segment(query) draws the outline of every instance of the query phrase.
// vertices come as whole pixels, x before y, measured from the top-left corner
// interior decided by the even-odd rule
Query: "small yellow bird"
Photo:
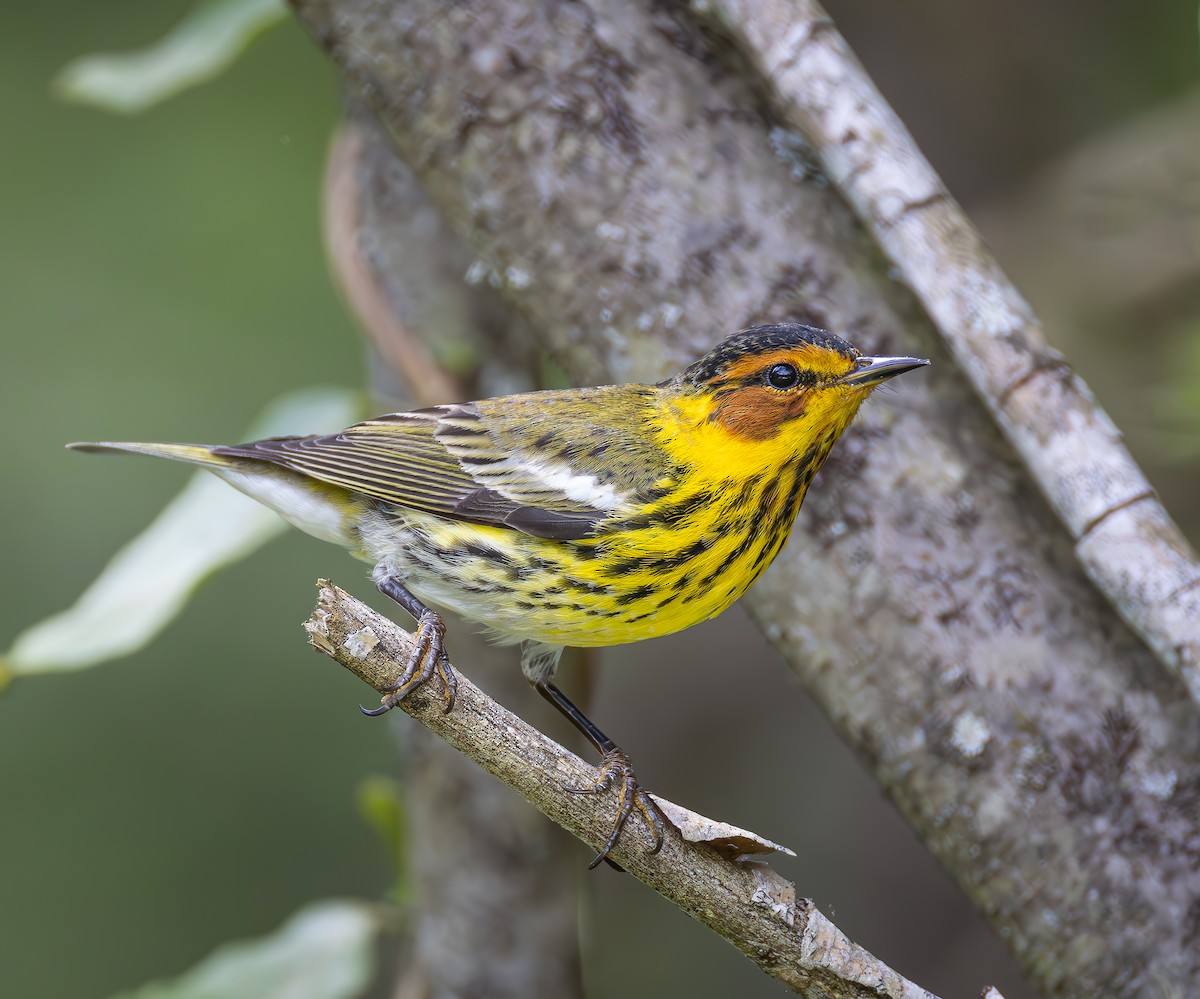
[[[607,857],[635,807],[646,817],[661,848],[664,817],[637,782],[630,759],[551,683],[563,646],[613,646],[676,632],[721,613],[742,595],[782,549],[811,480],[871,390],[888,378],[930,362],[915,357],[869,357],[830,333],[800,324],[775,324],[738,331],[682,372],[662,382],[536,392],[380,416],[331,435],[269,439],[238,446],[137,443],[69,444],[81,450],[137,452],[202,465],[311,535],[342,545],[374,566],[373,578],[417,623],[417,647],[397,684],[370,715],[382,714],[437,672],[443,679],[446,710],[452,708],[456,678],[444,651],[445,624],[431,605],[454,611],[505,641],[522,642],[522,668],[529,681],[588,738],[603,756],[599,779],[579,794],[619,787],[618,813],[611,834],[591,867]]]

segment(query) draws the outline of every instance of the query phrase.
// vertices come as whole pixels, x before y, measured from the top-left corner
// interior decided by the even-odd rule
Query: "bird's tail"
[[[66,445],[69,449],[97,453],[117,453],[124,452],[142,454],[205,466],[211,469],[228,469],[237,465],[233,459],[213,453],[213,448],[204,445],[138,442],[78,442]]]
[[[224,448],[190,444],[127,442],[84,442],[68,444],[68,448],[88,452],[125,452],[150,455],[201,466],[214,473],[235,488],[279,513],[285,520],[309,534],[356,551],[353,529],[362,507],[344,490],[330,487],[303,473],[262,460],[256,460],[249,454],[223,454]]]

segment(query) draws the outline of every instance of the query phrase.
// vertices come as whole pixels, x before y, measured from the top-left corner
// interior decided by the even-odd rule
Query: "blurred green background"
[[[7,427],[2,549],[7,578],[0,646],[27,624],[71,602],[107,559],[181,488],[190,472],[149,462],[95,459],[63,450],[66,441],[102,437],[225,441],[239,438],[266,401],[295,386],[362,383],[361,344],[330,283],[320,240],[318,196],[327,142],[339,105],[331,66],[293,23],[265,35],[227,75],[131,119],[57,103],[48,91],[54,73],[76,54],[148,45],[187,8],[183,3],[122,2],[113,4],[3,5],[0,68],[6,128],[0,276],[5,311],[2,411]],[[299,625],[312,605],[316,575],[361,580],[361,568],[333,547],[295,534],[215,578],[162,640],[124,661],[78,673],[16,681],[0,703],[0,996],[101,997],[186,968],[220,941],[272,929],[303,902],[332,895],[380,896],[391,881],[383,850],[355,812],[354,787],[363,773],[388,769],[388,726],[363,725],[356,709],[360,684],[305,650]]]
[[[164,31],[187,5],[121,1],[108,4],[6,5],[0,13],[0,87],[5,129],[0,284],[5,323],[1,387],[7,462],[0,533],[7,583],[0,611],[0,647],[25,626],[70,603],[119,545],[143,527],[186,480],[184,470],[146,461],[90,458],[62,450],[67,440],[139,438],[216,442],[238,439],[265,401],[298,385],[362,383],[363,348],[327,277],[317,219],[325,146],[337,112],[337,81],[326,59],[291,22],[267,34],[225,75],[136,118],[117,117],[54,102],[47,85],[60,66],[80,53],[145,45]],[[337,894],[381,898],[392,879],[384,849],[356,813],[355,786],[364,776],[394,769],[388,727],[358,717],[359,683],[304,649],[300,629],[320,574],[367,591],[361,567],[332,547],[293,533],[208,584],[169,632],[141,653],[97,670],[15,682],[0,702],[0,996],[99,997],[183,970],[224,940],[270,931],[305,901]],[[1200,128],[1187,100],[1198,80],[1195,2],[887,4],[839,0],[828,6],[887,95],[1050,323],[1050,334],[1090,382],[1193,540],[1200,534],[1200,345]],[[803,859],[777,865],[857,939],[929,989],[965,996],[994,981],[1010,999],[1030,994],[1012,964],[737,612],[693,635],[610,656],[595,709],[671,797],[793,845]],[[623,946],[643,965],[646,990],[692,981],[699,995],[775,995],[780,991],[733,952],[632,882],[599,871],[588,882],[597,902],[589,979],[596,996],[628,994],[628,979],[606,955]],[[753,686],[743,706],[704,699],[663,716],[696,648],[755,661]],[[792,782],[829,806],[807,816],[753,771],[757,761],[785,751],[797,760]],[[1116,240],[1133,247],[1127,257],[1094,261],[1089,253]],[[1126,162],[1131,189],[1088,169]],[[1079,209],[1061,192],[1082,186],[1092,198]]]

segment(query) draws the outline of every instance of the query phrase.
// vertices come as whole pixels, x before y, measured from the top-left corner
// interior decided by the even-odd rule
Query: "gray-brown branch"
[[[729,941],[763,970],[797,993],[819,999],[935,999],[850,941],[808,899],[796,898],[795,887],[761,861],[737,861],[715,846],[684,840],[674,828],[668,830],[662,851],[650,854],[650,834],[632,818],[611,856],[625,870]],[[615,795],[575,795],[564,789],[592,785],[597,770],[493,701],[460,672],[455,709],[445,713],[439,681],[433,680],[402,701],[399,707],[514,790],[559,825],[595,848],[605,841],[613,818]],[[412,636],[338,587],[321,580],[317,607],[305,627],[312,648],[329,656],[380,692],[396,680],[413,648]],[[703,828],[714,823],[671,806],[684,828]]]
[[[975,387],[1067,529],[1081,564],[1117,610],[1186,686],[1193,700],[1200,704],[1200,561],[1122,442],[1120,432],[1064,358],[1050,347],[1036,315],[1009,280],[816,0],[721,0],[706,7],[732,33],[770,86],[776,107],[787,125],[802,135],[906,284],[928,312],[959,367]]]
[[[657,379],[695,358],[730,330],[787,317],[836,330],[870,352],[932,355],[935,366],[866,408],[813,487],[789,545],[745,600],[748,608],[929,846],[998,928],[1042,987],[1061,994],[1133,996],[1191,992],[1200,976],[1200,718],[1184,689],[1120,620],[1080,568],[1076,533],[1065,532],[962,373],[876,243],[816,167],[802,139],[769,109],[770,82],[699,28],[686,12],[624,0],[447,5],[431,0],[293,0],[301,19],[379,118],[444,215],[480,256],[490,277],[578,383]],[[965,284],[952,289],[968,306],[980,289]]]

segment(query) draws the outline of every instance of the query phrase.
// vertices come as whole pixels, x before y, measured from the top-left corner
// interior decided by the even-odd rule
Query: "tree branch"
[[[650,855],[651,836],[633,819],[611,855],[628,872],[729,941],[768,974],[802,995],[833,999],[934,999],[933,995],[911,983],[850,940],[807,899],[796,899],[795,887],[762,862],[733,860],[729,853],[744,849],[751,841],[739,839],[734,850],[723,834],[711,843],[689,841],[670,827],[662,851]],[[572,795],[563,789],[591,785],[596,769],[536,730],[487,696],[460,672],[455,708],[446,714],[437,681],[415,691],[398,706],[517,792],[552,820],[597,850],[607,837],[615,802],[610,795]],[[326,654],[382,693],[396,679],[413,647],[412,636],[341,589],[321,579],[317,607],[304,626],[313,649]],[[687,828],[723,826],[667,802],[672,819]]]
[[[772,89],[777,112],[812,145],[820,162],[931,318],[962,371],[969,378],[1069,532],[1082,565],[1113,606],[1200,703],[1200,559],[1170,517],[1121,440],[1119,431],[1066,360],[1049,346],[1039,321],[1010,281],[816,0],[721,0],[701,8],[728,30]]]

